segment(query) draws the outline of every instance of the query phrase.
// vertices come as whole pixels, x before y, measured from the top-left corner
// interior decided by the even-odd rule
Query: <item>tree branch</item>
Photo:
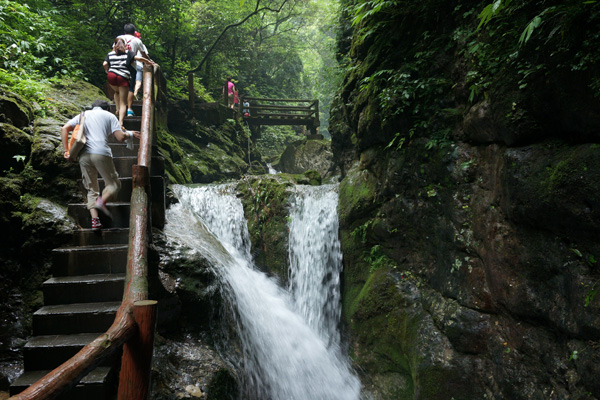
[[[257,2],[254,11],[249,14],[240,21],[236,23],[231,24],[225,27],[221,33],[214,42],[196,68],[192,69],[187,72],[188,74],[193,73],[199,71],[205,62],[212,51],[220,40],[229,29],[242,25],[244,23],[253,16],[258,14],[264,11],[268,11],[276,13],[279,13],[288,1],[289,0],[284,0],[276,10],[272,8],[267,6],[260,8],[260,4],[261,0],[257,0]]]

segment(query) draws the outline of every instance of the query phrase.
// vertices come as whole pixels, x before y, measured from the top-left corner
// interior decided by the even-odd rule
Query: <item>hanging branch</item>
[[[264,11],[268,11],[276,13],[279,13],[288,1],[289,0],[283,0],[278,9],[274,9],[267,6],[260,7],[261,0],[257,0],[257,2],[254,11],[247,15],[245,18],[238,22],[227,26],[224,29],[214,42],[196,68],[191,70],[187,72],[187,74],[194,73],[200,70],[203,65],[212,51],[216,46],[219,41],[229,29],[242,25],[244,23],[253,16],[258,14]]]

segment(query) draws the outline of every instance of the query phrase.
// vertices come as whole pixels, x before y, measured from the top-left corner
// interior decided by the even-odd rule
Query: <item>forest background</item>
[[[0,83],[38,104],[37,115],[43,116],[46,102],[44,84],[65,78],[85,80],[101,88],[106,86],[106,75],[101,65],[116,36],[123,34],[123,24],[132,22],[140,33],[152,59],[160,65],[166,78],[170,99],[174,101],[187,99],[188,71],[198,69],[193,77],[196,94],[204,101],[220,101],[222,88],[227,76],[231,76],[241,96],[320,99],[321,133],[328,137],[327,124],[331,100],[341,80],[334,49],[336,41],[335,28],[338,24],[338,8],[336,1],[326,0],[187,1],[182,0],[134,1],[104,1],[34,0],[22,1],[0,0]],[[277,157],[288,143],[298,139],[297,134],[291,127],[265,128],[258,145],[265,157]]]

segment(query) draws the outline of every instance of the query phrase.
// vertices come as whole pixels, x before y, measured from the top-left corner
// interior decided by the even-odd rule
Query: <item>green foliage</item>
[[[358,2],[350,8],[351,22],[352,26],[362,26],[358,31],[359,39],[363,41],[369,36],[388,28],[390,23],[400,12],[401,1],[397,0],[368,0],[370,1]]]
[[[372,273],[381,268],[385,268],[387,267],[392,268],[396,268],[396,263],[385,254],[381,245],[374,245],[367,254],[366,251],[363,255],[363,260],[370,265],[370,272]]]
[[[261,155],[267,159],[272,159],[277,157],[282,154],[286,147],[291,143],[297,141],[301,138],[295,130],[290,126],[266,126],[261,129],[261,137],[256,140],[256,146]]]

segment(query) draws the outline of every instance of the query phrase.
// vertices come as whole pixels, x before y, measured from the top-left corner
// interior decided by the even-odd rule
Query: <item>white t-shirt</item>
[[[93,109],[85,112],[84,131],[87,141],[83,151],[93,154],[98,154],[112,157],[112,152],[107,141],[109,136],[116,131],[121,129],[119,122],[115,115],[99,107],[94,107]],[[79,122],[80,114],[68,121],[69,126],[75,127]]]
[[[118,37],[118,38],[122,38],[124,40],[128,50],[131,50],[133,53],[137,55],[138,51],[145,51],[145,48],[141,40],[134,36],[132,35],[126,34]]]

